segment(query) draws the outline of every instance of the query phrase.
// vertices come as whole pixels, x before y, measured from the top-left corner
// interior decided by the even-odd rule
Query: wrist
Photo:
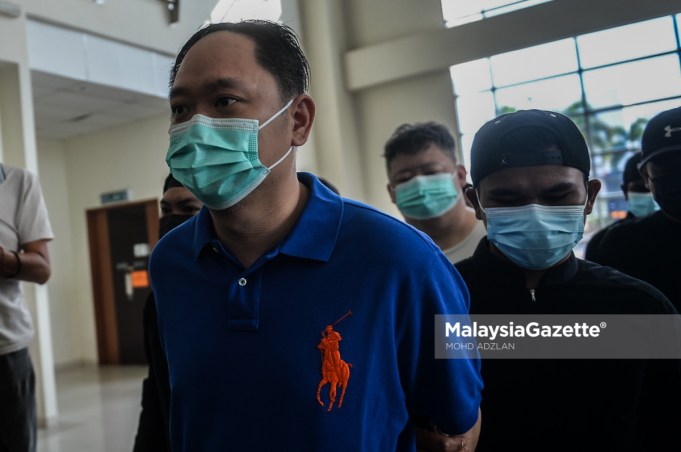
[[[13,250],[10,250],[11,252],[14,256],[16,260],[16,264],[15,271],[8,277],[10,278],[14,278],[18,276],[21,272],[22,268],[22,264],[21,259],[19,253]]]
[[[0,247],[0,272],[3,277],[10,278],[14,278],[18,276],[21,271],[21,260],[18,252],[12,250],[8,250]],[[10,253],[13,257],[9,258],[6,256]]]

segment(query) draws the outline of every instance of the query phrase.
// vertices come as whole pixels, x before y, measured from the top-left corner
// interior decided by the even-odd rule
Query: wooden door
[[[147,270],[149,254],[158,239],[158,223],[159,215],[158,200],[125,203],[88,210],[87,215],[92,280],[99,360],[100,364],[146,364],[144,353],[142,315],[144,302],[151,290]]]

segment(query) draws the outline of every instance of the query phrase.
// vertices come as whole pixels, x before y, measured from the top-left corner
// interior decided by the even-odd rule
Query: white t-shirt
[[[481,239],[486,236],[486,229],[482,221],[478,220],[475,226],[464,240],[458,244],[446,250],[442,251],[450,261],[450,262],[455,263],[473,255],[476,248]]]
[[[5,165],[0,165],[0,247],[18,252],[24,244],[39,240],[51,239],[54,237],[49,221],[39,182],[35,176],[26,170]],[[33,336],[34,332],[30,314],[24,301],[20,281],[16,279],[0,276],[0,356],[27,347]]]

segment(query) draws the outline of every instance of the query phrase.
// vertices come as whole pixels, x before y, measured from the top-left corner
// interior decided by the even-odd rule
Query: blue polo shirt
[[[161,340],[168,360],[171,386],[170,428],[173,451],[233,451],[287,450],[324,452],[415,450],[410,417],[428,418],[446,432],[456,434],[469,430],[476,422],[482,386],[478,361],[464,359],[434,360],[434,314],[459,314],[468,312],[469,295],[457,271],[427,236],[391,216],[363,204],[339,197],[310,174],[299,172],[299,180],[310,189],[308,203],[288,237],[246,269],[218,241],[209,211],[204,208],[198,215],[162,238],[151,255],[150,272],[156,299]],[[335,402],[329,411],[333,385],[336,391]],[[324,383],[335,375],[339,384]]]

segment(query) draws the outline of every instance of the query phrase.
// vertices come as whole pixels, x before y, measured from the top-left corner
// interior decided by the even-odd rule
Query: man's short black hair
[[[455,151],[455,142],[451,133],[447,127],[440,123],[430,121],[430,122],[410,124],[403,124],[399,126],[385,144],[384,149],[384,156],[386,159],[386,168],[389,169],[392,162],[396,156],[404,154],[415,154],[426,149],[429,145],[434,145],[438,147],[457,164],[457,159]]]
[[[308,89],[310,74],[309,64],[301,48],[300,43],[295,33],[290,27],[275,22],[263,20],[248,20],[234,23],[223,23],[211,24],[197,31],[184,45],[178,54],[170,74],[170,88],[174,85],[175,80],[178,70],[188,51],[202,38],[214,32],[225,31],[242,34],[253,40],[255,44],[255,59],[262,67],[273,75],[279,87],[282,98],[284,102],[298,95],[306,93]]]
[[[164,194],[168,189],[176,187],[179,187],[184,188],[184,187],[180,182],[176,180],[172,174],[171,172],[166,178],[164,182],[163,191]]]

